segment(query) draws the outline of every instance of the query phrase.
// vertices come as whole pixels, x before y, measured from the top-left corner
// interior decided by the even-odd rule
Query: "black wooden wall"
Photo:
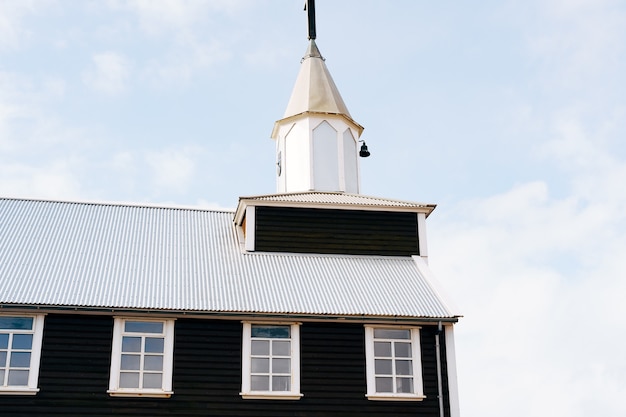
[[[243,400],[239,395],[241,380],[241,323],[233,321],[178,319],[175,325],[175,341],[173,383],[174,395],[169,399],[111,397],[107,394],[113,319],[105,316],[65,315],[50,314],[46,317],[39,384],[41,391],[35,396],[12,396],[0,395],[0,414],[4,417],[62,416],[66,417],[135,416],[154,416],[327,417],[332,416],[351,417],[364,416],[375,417],[404,416],[439,417],[437,391],[435,352],[436,326],[422,326],[421,335],[422,363],[426,399],[420,402],[370,401],[364,397],[366,388],[365,375],[364,329],[361,324],[303,323],[301,327],[301,391],[305,397],[296,401],[274,400]],[[444,387],[445,415],[449,416],[448,392]],[[445,359],[445,341],[442,336],[443,355]],[[447,374],[444,361],[443,375]]]
[[[255,249],[260,251],[281,252],[352,254],[402,256],[419,255],[417,213],[377,211],[275,207],[264,207],[260,206],[256,208],[255,227]]]

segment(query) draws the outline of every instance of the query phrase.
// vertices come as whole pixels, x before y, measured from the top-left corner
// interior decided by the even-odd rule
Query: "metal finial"
[[[315,11],[315,0],[306,0],[304,9],[307,11],[308,23],[308,40],[316,39],[316,34]]]

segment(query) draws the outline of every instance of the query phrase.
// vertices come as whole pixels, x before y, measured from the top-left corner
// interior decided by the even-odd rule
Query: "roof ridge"
[[[144,202],[133,202],[97,200],[85,200],[59,199],[52,199],[28,197],[14,197],[0,196],[0,200],[6,200],[32,202],[67,204],[88,205],[125,207],[146,208],[150,208],[170,210],[182,210],[195,211],[214,212],[227,213],[231,214],[236,211],[233,209],[216,209],[193,206],[177,205],[173,203],[167,204],[163,204]]]
[[[436,206],[433,204],[425,203],[414,201],[403,200],[392,198],[375,196],[337,191],[315,191],[300,191],[283,193],[261,194],[263,195],[245,196],[239,197],[239,200],[250,199],[257,199],[279,197],[314,195],[334,195],[350,197],[368,200],[379,200],[410,205],[431,206]]]

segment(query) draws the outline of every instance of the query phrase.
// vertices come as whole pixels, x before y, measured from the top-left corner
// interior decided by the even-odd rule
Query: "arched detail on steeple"
[[[340,165],[338,150],[338,132],[331,124],[324,120],[312,129],[312,144],[313,152],[312,156],[313,176],[313,189],[317,191],[340,191],[339,165]]]

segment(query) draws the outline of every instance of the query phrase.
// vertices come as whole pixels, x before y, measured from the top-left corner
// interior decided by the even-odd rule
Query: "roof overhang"
[[[310,117],[332,118],[344,120],[350,126],[357,131],[358,137],[360,137],[365,128],[359,124],[346,114],[342,113],[323,112],[315,111],[305,111],[300,113],[286,117],[275,122],[271,135],[271,139],[277,139],[279,131],[281,126],[296,122],[303,119]]]
[[[0,304],[0,312],[8,313],[23,312],[43,314],[68,314],[113,315],[136,316],[157,315],[165,317],[208,319],[235,320],[239,321],[246,320],[280,321],[327,322],[387,324],[425,324],[441,322],[446,323],[456,323],[462,316],[458,315],[443,317],[384,316],[311,314],[302,314],[255,312],[225,311],[178,310],[158,309],[148,309],[121,307],[95,307],[80,305],[38,305],[16,304]]]
[[[250,206],[261,206],[307,208],[354,210],[385,211],[424,213],[427,218],[436,207],[436,205],[373,197],[363,195],[337,192],[306,192],[262,195],[245,197],[240,197],[234,218],[235,224],[241,225],[245,216],[246,208]]]

